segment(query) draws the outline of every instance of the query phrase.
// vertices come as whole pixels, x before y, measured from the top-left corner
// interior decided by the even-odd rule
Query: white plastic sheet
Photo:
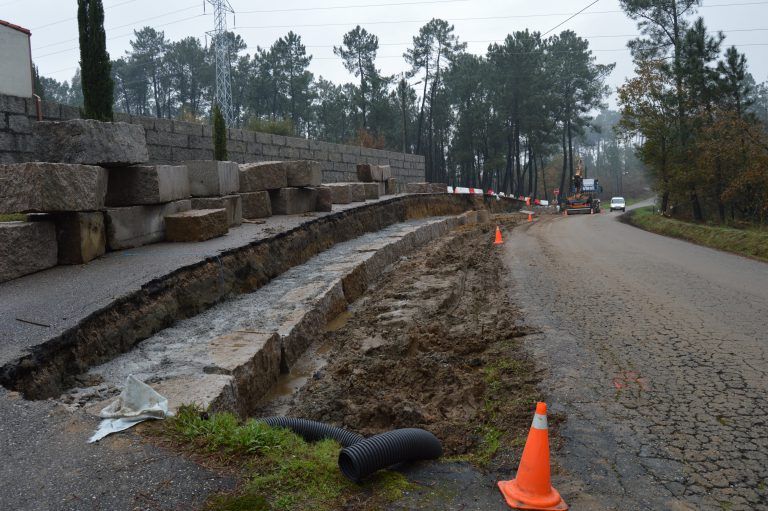
[[[125,386],[117,400],[101,410],[100,415],[103,419],[93,436],[89,439],[89,443],[95,442],[113,433],[125,430],[139,423],[149,419],[162,419],[172,415],[168,410],[168,401],[148,385],[129,374]]]

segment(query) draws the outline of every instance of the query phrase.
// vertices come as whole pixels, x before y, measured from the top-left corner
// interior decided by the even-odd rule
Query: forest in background
[[[649,79],[648,62],[663,62],[668,41],[647,43],[644,48],[666,48],[655,53],[642,53],[640,40],[632,42],[639,73],[619,90],[620,112],[606,108],[610,91],[603,82],[614,65],[597,63],[587,40],[568,30],[545,38],[537,32],[519,31],[488,47],[485,55],[470,54],[449,23],[436,18],[420,28],[403,57],[409,72],[387,77],[375,66],[379,43],[376,35],[359,26],[348,32],[333,50],[352,76],[348,83],[336,84],[308,71],[312,59],[298,34],[290,31],[267,48],[256,47],[250,54],[247,43],[237,34],[227,33],[231,65],[232,93],[237,126],[262,131],[425,155],[427,180],[550,199],[554,189],[567,190],[579,158],[583,159],[588,177],[599,178],[606,196],[642,197],[657,192],[666,200],[665,212],[683,214],[691,186],[669,179],[670,163],[660,172],[653,134],[644,123],[643,103],[654,99],[642,96]],[[214,94],[214,42],[190,37],[170,42],[161,31],[146,27],[134,32],[130,51],[112,62],[115,111],[207,123]],[[738,87],[742,94],[741,118],[764,123],[768,114],[768,87],[754,83],[743,62]],[[37,87],[43,98],[73,105],[82,105],[79,71],[69,83],[37,76]],[[735,192],[724,183],[707,185],[719,198]],[[724,97],[721,85],[710,87],[709,97]],[[680,22],[680,46],[690,27]],[[630,0],[621,3],[629,15],[634,17]],[[708,49],[711,61],[719,55],[720,47]],[[712,158],[712,151],[696,150],[694,155]],[[715,71],[728,65],[725,61],[711,66]],[[734,80],[723,75],[712,82]],[[677,153],[681,164],[690,156]],[[670,4],[644,1],[639,4]]]

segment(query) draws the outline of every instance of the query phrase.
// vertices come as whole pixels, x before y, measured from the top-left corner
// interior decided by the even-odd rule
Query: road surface
[[[562,447],[555,456],[555,483],[574,509],[659,510],[706,509],[725,510],[768,509],[768,264],[649,233],[616,221],[619,213],[597,215],[543,217],[506,235],[505,260],[513,278],[513,298],[524,305],[527,321],[542,330],[526,342],[542,368],[550,409],[568,417],[561,434]]]

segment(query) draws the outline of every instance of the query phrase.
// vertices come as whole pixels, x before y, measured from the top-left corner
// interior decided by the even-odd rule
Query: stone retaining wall
[[[423,156],[332,143],[235,129],[229,129],[228,150],[230,159],[239,162],[297,159],[310,159],[320,161],[323,167],[323,182],[357,181],[356,168],[357,163],[366,163],[391,166],[393,175],[401,183],[425,181],[425,165]],[[151,163],[172,163],[213,158],[212,126],[187,122],[136,116],[117,113],[115,120],[142,125],[145,129]],[[0,163],[17,163],[36,160],[32,139],[32,124],[36,118],[35,100],[0,94]],[[80,118],[80,113],[78,108],[51,102],[42,102],[43,120],[64,120]]]

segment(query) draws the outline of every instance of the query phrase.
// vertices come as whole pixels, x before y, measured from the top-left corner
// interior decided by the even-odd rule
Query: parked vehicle
[[[618,210],[625,211],[626,207],[625,199],[622,197],[612,197],[610,203],[610,211]]]

